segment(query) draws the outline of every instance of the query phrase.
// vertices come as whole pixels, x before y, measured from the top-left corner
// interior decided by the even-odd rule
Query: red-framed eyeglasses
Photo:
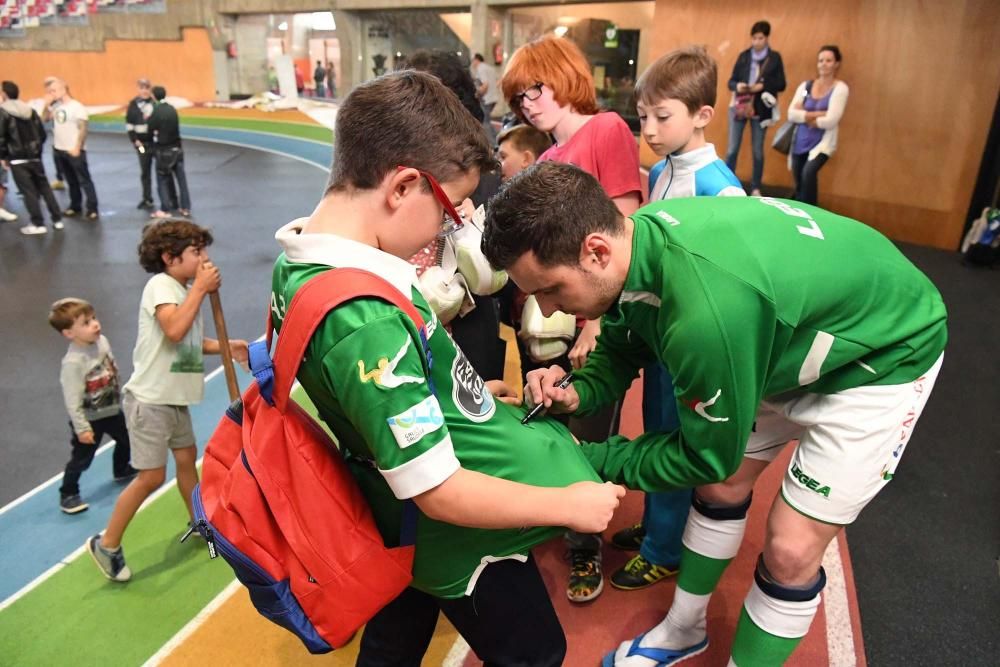
[[[438,182],[430,173],[417,169],[421,176],[427,179],[436,200],[443,206],[444,212],[441,231],[437,234],[438,238],[443,238],[451,235],[460,230],[464,225],[464,220]],[[409,168],[404,166],[398,166],[397,171]]]

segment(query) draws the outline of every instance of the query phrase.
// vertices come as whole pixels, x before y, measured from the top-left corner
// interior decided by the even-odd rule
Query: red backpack
[[[405,502],[399,548],[386,548],[367,503],[336,446],[323,429],[288,396],[311,337],[328,312],[350,299],[377,296],[408,313],[419,329],[428,369],[431,361],[423,320],[409,299],[377,275],[357,269],[332,269],[308,281],[297,291],[288,309],[272,361],[268,355],[269,340],[251,344],[250,362],[256,381],[227,410],[205,448],[201,482],[193,492],[195,527],[206,540],[212,559],[221,554],[248,589],[252,603],[262,615],[296,634],[311,653],[325,653],[345,644],[364,623],[410,585],[418,509],[412,501]]]

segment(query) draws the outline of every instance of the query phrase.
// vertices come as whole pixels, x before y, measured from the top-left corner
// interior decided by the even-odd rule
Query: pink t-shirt
[[[622,118],[616,112],[603,112],[594,116],[585,124],[563,145],[553,145],[538,158],[539,162],[548,160],[572,164],[586,171],[598,179],[608,196],[614,198],[634,192],[642,196],[638,146],[635,138]]]

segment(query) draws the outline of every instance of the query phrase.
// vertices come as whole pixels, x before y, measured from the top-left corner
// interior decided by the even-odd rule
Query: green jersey
[[[361,268],[383,277],[411,299],[425,321],[432,362],[429,372],[416,324],[401,310],[381,300],[360,298],[340,306],[328,315],[311,340],[297,377],[323,419],[332,429],[370,506],[387,545],[397,544],[403,501],[436,487],[461,467],[505,479],[538,486],[561,487],[581,480],[600,481],[567,430],[555,420],[541,419],[523,427],[519,421],[524,412],[496,401],[418,291],[414,266],[374,248],[329,234],[300,234],[301,220],[284,226],[275,236],[285,249],[273,268],[271,316],[278,332],[287,306],[302,283],[333,266]],[[417,527],[413,586],[438,597],[453,598],[470,593],[482,567],[496,559],[526,556],[532,547],[562,532],[557,528],[486,530],[451,525],[420,515]]]
[[[864,224],[808,205],[776,199],[756,198],[692,198],[661,201],[635,213],[631,263],[617,306],[603,317],[601,336],[585,367],[574,375],[583,415],[621,396],[641,368],[655,359],[663,363],[673,377],[681,427],[670,433],[646,433],[630,442],[621,437],[582,446],[587,457],[603,478],[650,492],[723,481],[739,468],[761,400],[790,392],[834,393],[858,386],[900,384],[915,380],[940,357],[946,342],[946,311],[935,286],[882,235]]]

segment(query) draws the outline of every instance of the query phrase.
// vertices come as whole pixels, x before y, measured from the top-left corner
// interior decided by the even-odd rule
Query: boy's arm
[[[39,137],[40,145],[44,145],[47,139],[47,132],[41,119],[37,112],[32,111],[32,123]]]
[[[541,488],[492,477],[463,468],[455,454],[450,432],[438,400],[428,385],[420,341],[409,318],[398,312],[368,321],[335,344],[321,359],[324,382],[367,445],[376,466],[397,498],[412,498],[421,510],[431,518],[469,527],[496,528],[548,525],[572,525],[592,532],[605,527],[622,491],[615,486],[589,482],[562,488]]]
[[[606,528],[625,491],[622,487],[607,482],[603,484],[587,481],[578,482],[567,487],[539,487],[506,480],[463,468],[459,469],[441,484],[413,498],[420,510],[429,517],[439,521],[468,527],[492,529],[545,526],[564,526],[583,533],[601,532]]]
[[[248,360],[248,341],[240,339],[229,339],[230,351],[234,360],[239,363],[246,363]],[[203,338],[202,349],[203,354],[221,354],[221,347],[219,341],[216,339],[206,337]]]
[[[155,316],[161,328],[168,339],[175,343],[180,342],[190,329],[198,315],[203,300],[208,293],[215,291],[219,288],[221,281],[218,269],[209,261],[199,266],[198,272],[185,298],[181,304],[169,303],[165,302],[155,304]]]
[[[88,432],[92,432],[92,427],[86,417],[83,408],[83,403],[85,392],[86,370],[75,362],[63,360],[60,371],[60,380],[65,406],[70,418],[75,433],[79,436]]]

